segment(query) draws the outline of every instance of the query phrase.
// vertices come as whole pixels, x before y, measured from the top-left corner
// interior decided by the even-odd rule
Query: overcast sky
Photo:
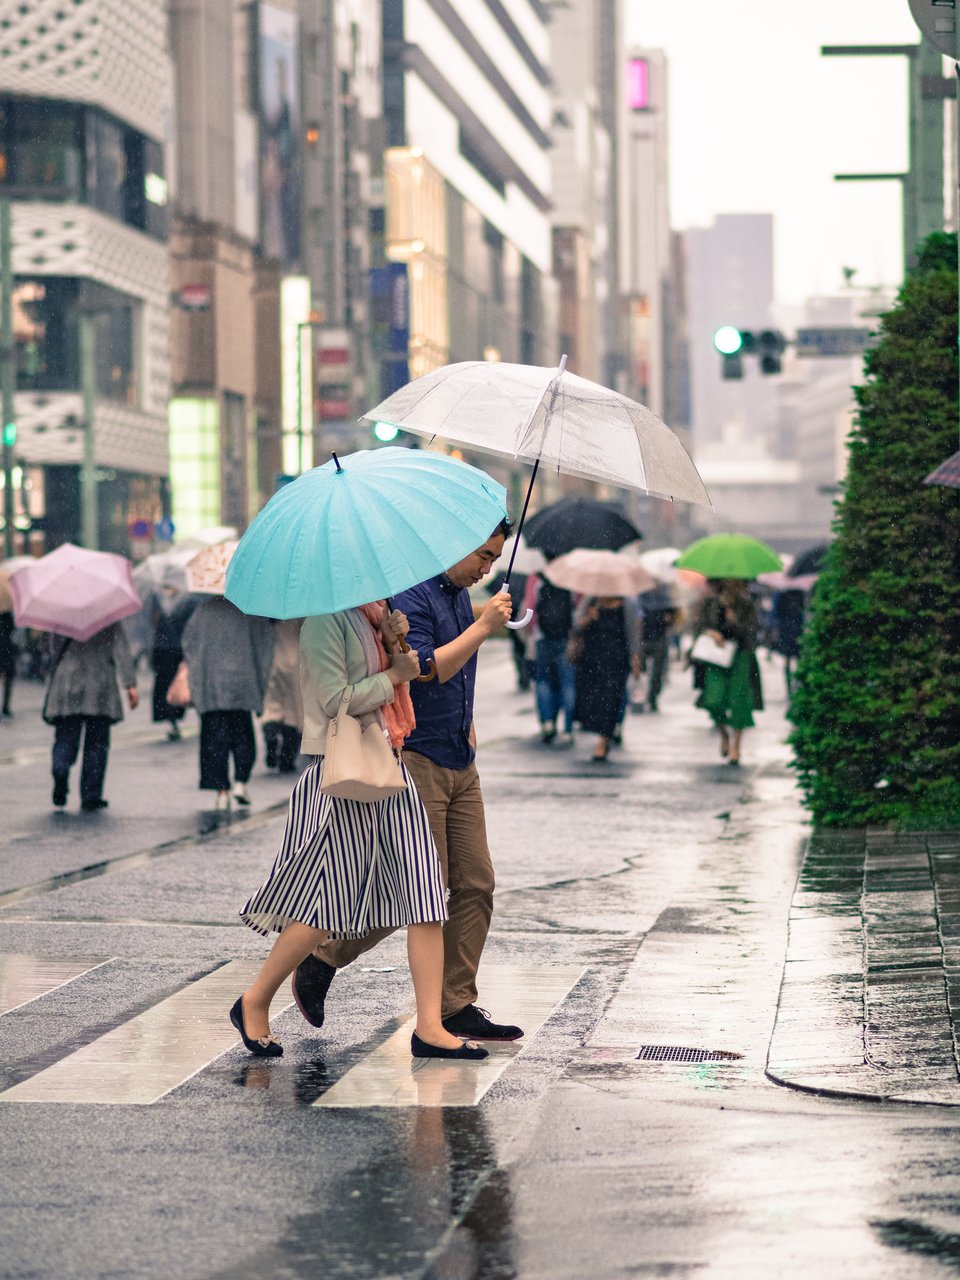
[[[777,301],[792,302],[840,288],[843,265],[858,268],[857,283],[898,283],[901,272],[900,183],[834,183],[834,172],[900,171],[906,164],[906,71],[903,57],[823,58],[818,51],[822,44],[908,44],[920,38],[904,0],[626,0],[627,42],[665,50],[669,58],[671,210],[674,227],[708,226],[716,213],[771,212],[775,215]]]

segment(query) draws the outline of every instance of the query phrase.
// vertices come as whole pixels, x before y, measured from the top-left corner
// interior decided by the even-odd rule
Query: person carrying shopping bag
[[[367,801],[344,799],[324,792],[324,757],[328,730],[349,690],[349,711],[366,730],[372,723],[380,726],[397,753],[416,724],[407,682],[420,673],[417,651],[387,653],[408,630],[404,614],[388,611],[382,600],[337,613],[307,618],[301,631],[301,684],[304,708],[303,753],[315,756],[293,790],[281,848],[269,877],[240,911],[242,921],[257,932],[280,934],[253,984],[238,999],[229,1014],[247,1049],[257,1056],[280,1057],[283,1048],[270,1031],[267,1011],[282,982],[322,943],[337,939],[361,939],[374,930],[406,927],[408,956],[416,995],[417,1019],[411,1042],[412,1056],[480,1060],[488,1051],[444,1029],[441,1018],[444,954],[442,925],[447,916],[439,857],[426,812],[413,780],[402,761],[397,763],[405,788],[386,799]]]

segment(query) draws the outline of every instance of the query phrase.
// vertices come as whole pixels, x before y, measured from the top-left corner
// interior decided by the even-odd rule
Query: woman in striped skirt
[[[442,925],[446,912],[439,860],[424,808],[411,777],[400,762],[407,789],[382,801],[361,802],[332,797],[321,792],[326,731],[346,689],[351,688],[350,711],[365,727],[377,720],[398,752],[415,723],[407,682],[420,673],[416,651],[387,653],[408,630],[406,618],[380,601],[359,608],[305,620],[300,639],[304,722],[303,753],[317,756],[294,788],[281,848],[267,880],[241,910],[241,920],[258,932],[280,934],[253,984],[235,1003],[230,1016],[249,1051],[260,1056],[280,1057],[283,1048],[269,1030],[268,1012],[271,1000],[284,980],[323,941],[330,937],[360,937],[373,929],[407,927],[408,957],[417,1001],[417,1023],[411,1046],[414,1057],[486,1058],[487,1051],[444,1030],[441,1020],[443,957]]]

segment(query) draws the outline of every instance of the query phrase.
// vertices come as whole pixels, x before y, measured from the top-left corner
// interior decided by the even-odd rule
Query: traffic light
[[[2,439],[2,443],[5,448],[12,448],[16,442],[17,430],[15,422],[8,422],[3,425]]]
[[[714,346],[722,357],[721,375],[723,379],[740,379],[743,375],[741,355],[744,347],[743,334],[736,328],[728,324],[717,329],[714,335]]]
[[[765,330],[758,333],[739,329],[726,324],[715,331],[713,344],[723,358],[721,374],[724,379],[738,379],[743,377],[742,356],[755,354],[759,357],[760,372],[765,375],[779,374],[781,370],[781,358],[788,341],[780,330]]]
[[[389,443],[395,440],[399,433],[398,428],[389,423],[377,422],[373,429],[373,433],[376,439],[383,443]]]
[[[765,330],[758,335],[757,344],[761,373],[765,375],[772,375],[781,373],[781,356],[787,345],[785,337],[781,331]]]

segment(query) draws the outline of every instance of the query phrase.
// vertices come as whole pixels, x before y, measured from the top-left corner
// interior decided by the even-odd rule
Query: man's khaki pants
[[[492,916],[494,876],[486,835],[483,800],[475,762],[462,770],[447,769],[414,752],[404,750],[403,759],[425,807],[440,859],[444,884],[448,889],[448,919],[444,927],[444,980],[441,1016],[448,1017],[477,1000],[476,975]],[[342,968],[375,946],[395,930],[377,928],[360,939],[332,940],[317,948],[315,956],[337,968]]]

